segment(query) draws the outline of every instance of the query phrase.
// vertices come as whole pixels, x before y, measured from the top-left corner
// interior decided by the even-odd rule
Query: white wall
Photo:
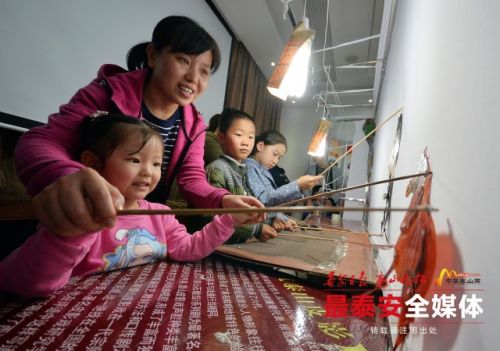
[[[306,173],[310,161],[310,157],[307,153],[308,146],[319,119],[321,118],[321,112],[317,112],[309,106],[300,106],[284,105],[281,113],[280,132],[286,137],[288,146],[287,154],[280,162],[280,167],[284,168],[290,180],[294,180]]]
[[[96,0],[76,1],[50,0],[38,1],[16,0],[0,1],[0,111],[43,122],[75,93],[81,87],[87,84],[94,78],[99,67],[106,62],[126,66],[125,59],[127,51],[134,45],[140,42],[151,40],[153,28],[160,19],[169,15],[186,15],[199,22],[216,40],[221,48],[222,58],[221,67],[211,79],[210,85],[205,93],[195,103],[207,121],[213,114],[222,111],[224,98],[231,42],[231,37],[205,2],[197,0],[170,1],[152,0],[145,2],[125,0],[114,0],[100,1]]]
[[[367,173],[367,161],[369,148],[368,143],[365,141],[360,143],[357,147],[353,149],[351,154],[350,169],[348,175],[347,187],[362,184],[368,182]],[[354,124],[353,144],[355,144],[360,140],[365,137],[362,127],[365,121],[356,121]],[[346,192],[344,197],[358,199],[366,199],[366,190],[363,188]],[[344,212],[341,218],[351,220],[362,221],[363,217],[363,212]],[[364,207],[364,204],[356,201],[345,201],[345,207],[361,208]]]
[[[368,182],[368,178],[367,173],[369,146],[366,141],[361,141],[365,136],[363,129],[364,119],[358,120],[353,120],[349,122],[339,122],[345,120],[349,120],[349,116],[361,118],[373,118],[373,113],[372,108],[364,107],[356,107],[352,108],[345,108],[339,111],[333,110],[329,113],[333,120],[332,129],[349,127],[349,132],[345,131],[346,135],[345,139],[349,141],[354,146],[350,155],[344,158],[349,161],[351,167],[345,171],[348,178],[345,187],[354,186]],[[361,188],[345,192],[345,197],[350,198],[366,200],[367,194],[365,188]],[[363,221],[363,212],[349,212],[347,211],[342,214],[343,219]],[[364,203],[349,200],[344,202],[346,207],[360,208],[364,207]],[[336,133],[343,133],[337,130]],[[334,120],[339,117],[339,121]]]
[[[404,106],[403,134],[396,176],[414,173],[424,148],[428,147],[433,174],[431,203],[440,210],[433,215],[437,231],[442,234],[449,232],[447,223],[449,219],[458,251],[457,256],[462,262],[461,272],[481,273],[482,290],[475,293],[483,299],[484,314],[478,319],[485,324],[438,324],[431,320],[426,324],[438,326],[438,336],[413,338],[407,350],[496,350],[499,307],[494,301],[499,291],[498,249],[500,245],[498,217],[500,192],[500,148],[497,141],[500,128],[498,113],[500,109],[500,67],[495,59],[500,55],[499,26],[500,3],[496,0],[473,1],[469,0],[400,0],[377,116],[378,123],[400,106]],[[382,129],[376,139],[373,179],[386,179],[388,162],[395,129]],[[407,182],[397,182],[394,187],[392,207],[407,207],[410,200],[403,196]],[[384,206],[382,195],[386,186],[372,188],[372,207]],[[392,213],[391,233],[395,242],[403,213]],[[381,214],[371,213],[369,232],[379,232]],[[382,258],[387,269],[392,259],[392,251]],[[438,245],[438,260],[445,261],[443,247]]]
[[[307,150],[310,141],[318,122],[322,115],[322,111],[315,111],[313,107],[309,106],[298,106],[287,104],[283,107],[281,116],[280,129],[287,139],[288,147],[287,155],[280,163],[280,167],[284,168],[288,177],[292,180],[304,175],[310,163],[311,159],[307,154]],[[368,144],[363,142],[353,150],[351,161],[351,168],[348,174],[348,182],[346,186],[358,185],[367,182],[367,164]],[[366,108],[355,108],[337,113],[332,111],[334,117],[351,116],[362,116],[373,117],[372,111]],[[352,140],[354,144],[365,136],[362,130],[363,120],[359,121],[353,122],[353,125],[347,124],[341,128],[349,127],[349,131],[344,131],[347,135],[352,128],[353,131]],[[346,192],[346,197],[365,199],[366,195],[364,188]],[[361,212],[345,212],[342,218],[362,221],[363,216]],[[353,207],[363,207],[363,205],[356,202],[347,202],[348,206]],[[332,122],[332,128],[340,127],[341,123]]]

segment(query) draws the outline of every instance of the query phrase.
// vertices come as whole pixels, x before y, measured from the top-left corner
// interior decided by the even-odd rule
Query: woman
[[[262,207],[261,203],[253,197],[231,195],[227,190],[214,188],[207,183],[203,167],[203,153],[205,124],[192,103],[207,89],[210,75],[218,69],[220,61],[220,50],[213,38],[195,22],[188,18],[180,16],[171,16],[163,19],[157,24],[153,32],[152,41],[134,46],[128,53],[127,60],[129,71],[114,65],[105,65],[100,68],[96,79],[76,93],[68,103],[60,107],[60,111],[50,116],[47,125],[30,130],[19,140],[15,155],[18,173],[31,195],[36,195],[33,200],[35,213],[40,221],[49,229],[58,234],[98,231],[105,227],[112,227],[116,220],[116,210],[123,206],[123,197],[118,190],[97,174],[82,171],[84,166],[76,160],[80,150],[78,130],[83,117],[100,110],[118,112],[145,120],[162,134],[165,144],[164,166],[159,186],[148,200],[164,202],[175,178],[183,197],[191,204],[198,207]],[[255,220],[261,220],[261,216],[254,215]]]

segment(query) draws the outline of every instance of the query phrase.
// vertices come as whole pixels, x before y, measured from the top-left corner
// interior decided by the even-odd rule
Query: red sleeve
[[[111,103],[109,95],[105,88],[94,81],[77,92],[68,103],[61,106],[59,112],[49,116],[49,120],[46,125],[34,128],[25,133],[20,139],[15,149],[15,161],[19,178],[26,186],[30,195],[35,195],[48,185],[60,177],[69,174],[74,173],[83,168],[79,161],[79,127],[83,117],[98,110],[108,110]]]
[[[187,202],[199,208],[218,208],[222,206],[222,197],[231,193],[225,189],[216,188],[208,183],[204,166],[204,157],[205,135],[204,127],[203,123],[198,129],[198,133],[201,133],[192,143],[187,152],[177,175],[177,180],[180,191]]]
[[[64,286],[72,275],[74,269],[85,256],[97,238],[97,233],[64,239],[60,238],[41,228],[37,233],[32,236],[19,248],[13,252],[0,263],[0,290],[9,292],[24,297],[37,297],[46,296]]]

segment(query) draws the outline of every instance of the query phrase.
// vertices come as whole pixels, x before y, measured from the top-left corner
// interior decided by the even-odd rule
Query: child
[[[206,169],[207,177],[208,181],[215,187],[224,188],[237,195],[245,195],[249,194],[246,182],[246,176],[245,161],[250,154],[254,145],[255,137],[255,124],[253,118],[245,112],[231,108],[227,108],[221,114],[218,137],[223,149],[223,155],[208,165]],[[252,237],[257,237],[261,242],[277,236],[275,229],[268,225],[263,223],[250,226],[238,227],[228,244],[243,242]]]
[[[253,195],[262,202],[265,206],[275,206],[286,202],[295,200],[303,197],[301,191],[308,190],[318,183],[322,181],[323,177],[319,175],[315,176],[305,175],[281,187],[277,187],[269,170],[276,165],[285,154],[287,150],[287,145],[285,137],[277,131],[269,130],[258,136],[253,150],[251,156],[247,161],[247,169],[248,185]]]
[[[217,216],[200,231],[192,235],[186,232],[185,227],[179,224],[173,215],[134,215],[118,217],[113,227],[83,233],[77,231],[63,235],[54,234],[41,224],[38,232],[0,263],[0,290],[24,296],[44,296],[64,286],[70,277],[102,272],[160,260],[167,258],[178,261],[192,261],[201,259],[209,254],[231,236],[234,226],[242,224],[251,217],[245,214],[226,215]],[[83,172],[95,173],[117,189],[124,197],[123,209],[168,209],[165,205],[151,203],[143,199],[156,187],[160,178],[163,153],[163,142],[161,136],[149,126],[133,117],[102,115],[84,119],[81,126],[83,146],[81,161],[87,168]]]

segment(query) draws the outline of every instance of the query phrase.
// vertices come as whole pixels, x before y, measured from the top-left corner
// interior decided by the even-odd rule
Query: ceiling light
[[[306,86],[309,61],[311,53],[312,43],[314,36],[314,31],[308,28],[308,20],[304,16],[304,20],[300,22],[294,30],[281,55],[279,61],[272,74],[267,87],[271,94],[285,101],[289,95],[299,97],[304,94]]]
[[[368,102],[371,103],[373,102],[373,99],[369,99]]]
[[[273,68],[276,64],[274,61],[270,63],[270,64]]]

